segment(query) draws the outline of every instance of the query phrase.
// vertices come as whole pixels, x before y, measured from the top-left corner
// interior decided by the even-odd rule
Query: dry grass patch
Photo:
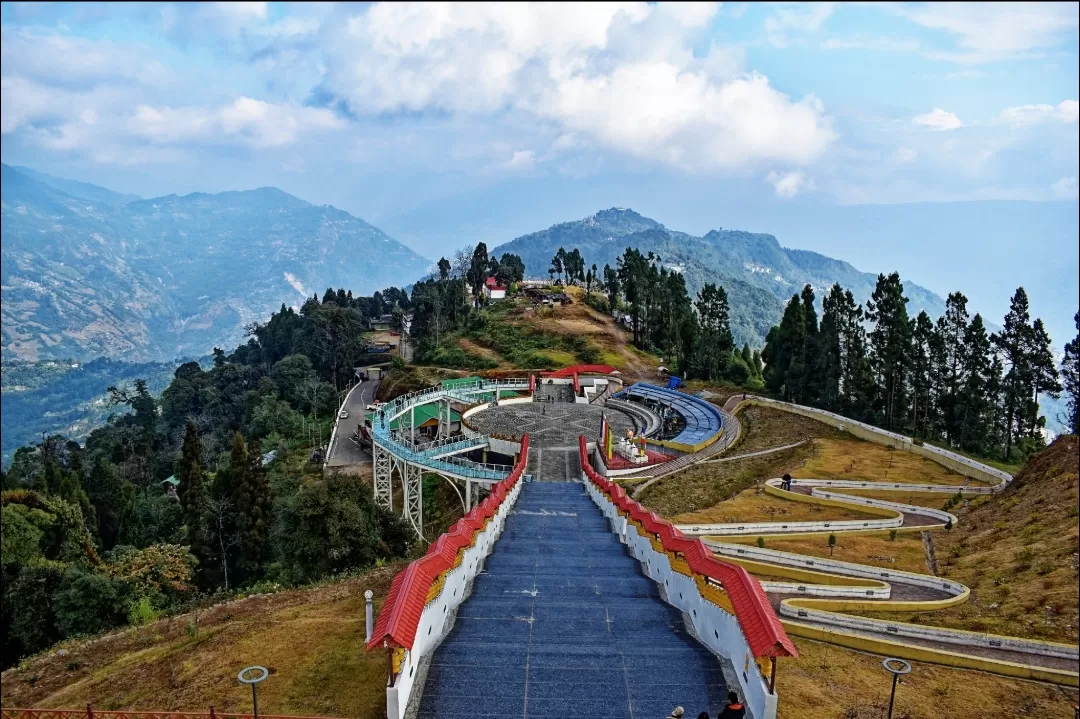
[[[949,533],[935,533],[936,551],[940,573],[971,587],[974,597],[965,605],[925,617],[926,622],[976,630],[1076,643],[1078,639],[1078,553],[1080,549],[1078,515],[1078,442],[1076,436],[1060,437],[1051,447],[1034,456],[1004,493],[973,503],[958,513],[958,526]]]
[[[944,509],[944,505],[951,499],[953,495],[938,493],[923,493],[899,491],[867,490],[856,488],[836,488],[835,491],[856,496],[936,509]],[[955,507],[951,510],[945,510],[955,512]]]
[[[837,532],[837,545],[833,549],[832,558],[841,561],[925,574],[929,573],[925,560],[925,552],[920,535],[915,533],[897,534],[894,540],[887,535],[853,535]],[[769,549],[817,557],[829,558],[828,534],[824,533],[819,537],[804,539],[768,539],[766,545]],[[756,542],[756,537],[739,537],[740,542]],[[733,538],[726,538],[722,541],[732,541]]]
[[[506,365],[506,361],[496,352],[491,349],[482,346],[466,338],[462,337],[457,340],[458,346],[468,354],[483,357],[499,363],[501,367]]]
[[[915,454],[864,441],[849,439],[815,439],[813,443],[815,450],[811,458],[796,472],[791,472],[794,477],[865,481],[878,481],[954,485],[963,485],[968,479],[928,459]],[[970,479],[970,484],[984,486],[982,482]]]
[[[250,711],[250,691],[236,682],[237,671],[254,663],[267,667],[272,674],[259,688],[260,708],[267,713],[342,716],[373,719],[385,716],[386,656],[380,651],[364,651],[364,589],[376,592],[376,610],[380,606],[394,573],[403,566],[399,564],[377,569],[358,578],[316,588],[281,592],[214,607],[200,613],[198,638],[189,635],[190,616],[162,620],[145,627],[96,639],[66,642],[67,656],[45,655],[25,661],[22,667],[3,673],[3,706],[76,707],[90,704],[99,709],[204,711],[212,703],[221,711]]]
[[[903,679],[897,689],[894,717],[910,719],[982,719],[1010,717],[1038,717],[1042,719],[1073,719],[1077,692],[1052,685],[1009,679],[985,673],[913,662],[913,671]],[[892,679],[881,666],[881,657],[805,639],[794,639],[800,655],[796,660],[781,660],[777,675],[777,689],[779,696],[778,719],[885,719]]]
[[[742,454],[786,445],[803,440],[815,438],[842,439],[845,435],[823,423],[803,416],[768,407],[750,405],[737,414],[742,427],[739,442],[726,451],[728,455]]]
[[[807,444],[784,451],[759,457],[720,463],[697,465],[687,470],[659,480],[646,489],[639,500],[642,504],[666,517],[673,517],[710,508],[733,497],[762,480],[780,475],[797,467],[806,459],[811,449]]]
[[[736,497],[704,510],[685,513],[671,519],[676,523],[687,523],[792,522],[803,521],[880,519],[880,515],[871,514],[854,509],[831,507],[783,499],[765,494],[757,487],[740,492]]]

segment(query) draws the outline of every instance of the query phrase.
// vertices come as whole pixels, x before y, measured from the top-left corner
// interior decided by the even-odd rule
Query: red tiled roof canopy
[[[541,372],[541,376],[546,377],[571,377],[576,374],[584,375],[591,374],[609,375],[619,371],[610,365],[598,364],[593,365],[575,365],[558,370]]]
[[[701,540],[688,538],[673,525],[630,498],[622,487],[598,474],[589,463],[585,437],[579,437],[580,465],[593,484],[610,497],[611,501],[663,544],[664,550],[681,554],[693,572],[712,579],[721,585],[731,600],[737,620],[752,653],[757,657],[798,656],[798,651],[787,635],[760,585],[743,567],[718,559]]]
[[[428,600],[428,594],[433,582],[442,574],[455,566],[459,552],[472,545],[476,535],[495,514],[511,489],[520,479],[527,463],[529,438],[527,434],[522,438],[519,459],[508,477],[493,486],[488,497],[430,545],[425,555],[411,563],[394,577],[389,591],[374,627],[368,649],[382,646],[412,648],[421,615]]]

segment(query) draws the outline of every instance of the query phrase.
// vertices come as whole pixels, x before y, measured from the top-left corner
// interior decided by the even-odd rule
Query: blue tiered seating
[[[707,440],[720,432],[722,425],[722,417],[718,409],[710,403],[687,394],[663,387],[642,383],[637,383],[614,395],[618,398],[638,397],[665,405],[677,411],[685,419],[686,425],[682,432],[670,441],[690,445],[696,445]]]

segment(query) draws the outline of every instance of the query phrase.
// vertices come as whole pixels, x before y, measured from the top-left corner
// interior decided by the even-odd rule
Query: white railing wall
[[[464,551],[461,563],[447,574],[440,594],[425,606],[420,618],[412,649],[406,651],[394,685],[387,687],[387,718],[392,719],[404,719],[413,692],[416,672],[424,658],[434,651],[451,629],[456,610],[469,594],[473,579],[483,569],[484,561],[491,552],[494,544],[501,534],[507,517],[520,493],[523,483],[519,481],[515,484],[483,531],[477,533],[474,544]]]
[[[681,611],[688,617],[698,640],[716,654],[730,661],[738,677],[740,695],[754,719],[776,719],[777,695],[769,691],[767,683],[750,651],[736,617],[723,610],[703,597],[693,579],[673,570],[666,554],[657,552],[647,538],[640,535],[618,511],[614,504],[587,479],[582,478],[590,495],[610,521],[613,528],[634,557],[639,560],[646,575],[663,587],[667,602]]]

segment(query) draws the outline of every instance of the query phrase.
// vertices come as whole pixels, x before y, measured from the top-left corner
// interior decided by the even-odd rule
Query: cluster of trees
[[[401,521],[375,505],[362,481],[353,477],[321,478],[320,466],[310,467],[308,451],[328,436],[341,389],[363,349],[362,321],[410,303],[404,292],[393,289],[361,299],[339,290],[308,299],[298,311],[283,306],[266,324],[251,327],[248,341],[229,355],[217,348],[207,369],[192,361],[178,367],[169,386],[156,398],[141,379],[129,386],[109,388],[113,405],[127,409],[90,434],[83,446],[58,435],[15,451],[10,469],[2,474],[0,542],[0,635],[4,667],[63,638],[145,621],[201,596],[266,582],[297,584],[407,553],[411,535]],[[168,490],[170,476],[179,482],[174,493]]]
[[[503,287],[510,287],[524,279],[525,266],[520,256],[507,252],[497,258],[488,254],[486,244],[481,241],[472,252],[462,250],[456,253],[452,260],[442,257],[437,264],[437,271],[431,276],[414,284],[410,304],[413,314],[410,335],[420,359],[428,358],[439,346],[444,335],[463,326],[472,309],[480,307],[485,303],[484,287],[488,277],[494,277]]]
[[[553,282],[557,275],[559,280],[567,284],[586,284],[587,292],[591,292],[591,285],[598,280],[596,264],[592,264],[590,268],[586,269],[586,263],[578,248],[574,248],[570,253],[566,252],[564,248],[560,247],[552,259],[548,272]]]
[[[781,323],[769,332],[763,353],[766,387],[786,400],[818,407],[975,454],[1012,459],[1043,445],[1041,432],[1047,419],[1039,414],[1039,396],[1058,396],[1064,388],[1069,394],[1070,417],[1065,419],[1074,433],[1077,428],[1076,391],[1077,339],[1066,345],[1065,359],[1060,374],[1053,356],[1051,340],[1041,319],[1031,320],[1027,295],[1022,287],[1015,292],[999,333],[989,333],[980,314],[969,315],[966,297],[958,291],[948,295],[945,313],[934,322],[924,310],[911,319],[899,274],[879,275],[873,294],[864,306],[854,301],[852,293],[835,284],[823,299],[819,324],[813,288],[808,285],[788,302]]]

